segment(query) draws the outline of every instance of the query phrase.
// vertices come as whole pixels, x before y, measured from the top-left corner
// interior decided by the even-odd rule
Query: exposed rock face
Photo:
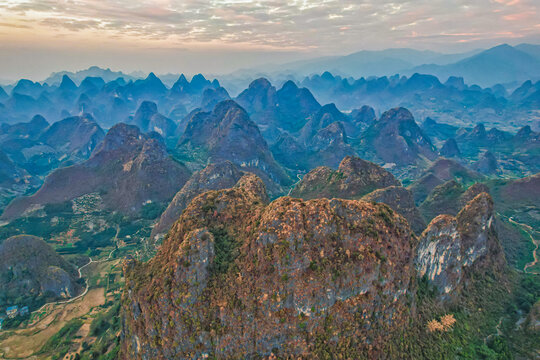
[[[163,137],[169,137],[174,135],[176,128],[176,124],[170,119],[159,113],[156,103],[149,101],[143,101],[139,107],[132,120],[133,124],[139,127],[142,132],[154,131],[158,133]]]
[[[245,110],[233,101],[225,101],[218,104],[211,113],[205,112],[200,112],[193,114],[187,125],[185,132],[179,140],[178,145],[179,150],[187,154],[199,153],[201,158],[205,159],[209,163],[213,163],[228,160],[245,170],[256,173],[263,179],[272,193],[280,192],[280,185],[288,185],[290,180],[281,167],[277,164],[268,148],[267,143],[262,137],[256,124],[251,121]]]
[[[423,234],[417,250],[416,268],[420,277],[426,276],[439,290],[443,296],[450,296],[450,294],[461,281],[463,274],[461,259],[461,239],[457,229],[457,222],[456,218],[449,215],[440,215],[432,220]]]
[[[335,171],[327,167],[319,167],[306,174],[303,179],[299,182],[291,192],[291,196],[304,199],[323,198],[335,198],[358,199],[370,192],[374,190],[391,186],[401,186],[400,182],[390,173],[377,165],[356,157],[347,156],[342,161],[337,171]]]
[[[384,205],[352,200],[321,199],[305,201],[283,197],[266,206],[261,194],[264,189],[262,182],[252,175],[247,175],[233,189],[207,192],[195,198],[175,224],[156,257],[146,264],[129,261],[125,263],[126,287],[123,303],[125,317],[121,358],[146,358],[159,359],[182,358],[248,358],[274,355],[285,358],[315,358],[323,355],[321,346],[330,353],[346,353],[355,358],[384,356],[380,349],[394,331],[409,321],[409,306],[407,298],[412,286],[414,241],[406,221]]]
[[[448,215],[440,215],[432,220],[422,235],[417,251],[416,268],[420,277],[424,276],[439,289],[441,299],[446,300],[457,296],[464,282],[468,281],[468,276],[472,270],[478,275],[482,270],[496,273],[504,268],[505,260],[500,244],[492,225],[494,217],[493,210],[493,201],[487,193],[481,193],[464,206],[456,217]]]
[[[78,294],[81,290],[81,286],[76,282],[78,275],[76,268],[68,263],[40,238],[26,235],[10,237],[0,245],[0,286],[2,290],[0,298],[0,307],[4,306],[15,305],[16,299],[21,297],[26,298],[42,295],[57,297],[70,297]]]
[[[175,196],[167,208],[161,216],[159,221],[152,231],[152,238],[167,233],[172,225],[180,216],[191,200],[201,193],[211,190],[218,190],[233,187],[245,173],[241,171],[235,165],[228,161],[208,165],[206,168],[193,174],[189,180]]]
[[[10,220],[21,215],[27,209],[33,205],[52,203],[58,203],[91,193],[101,192],[106,208],[122,211],[127,214],[137,212],[147,201],[160,202],[168,201],[185,183],[191,175],[186,167],[170,158],[161,139],[156,138],[151,134],[142,134],[137,127],[120,123],[109,130],[104,140],[95,150],[89,160],[80,164],[56,170],[47,177],[43,185],[37,193],[29,197],[21,197],[12,202],[2,214],[2,218]]]
[[[363,139],[365,146],[379,158],[387,163],[392,163],[401,166],[415,164],[421,155],[428,159],[433,160],[437,157],[436,151],[429,138],[426,137],[416,123],[411,113],[406,108],[395,108],[384,113],[379,120],[366,130]]]
[[[415,233],[419,234],[426,228],[426,224],[414,202],[414,200],[411,192],[402,186],[390,186],[385,188],[376,190],[364,196],[361,200],[379,202],[384,203],[391,207],[395,211],[406,219]]]

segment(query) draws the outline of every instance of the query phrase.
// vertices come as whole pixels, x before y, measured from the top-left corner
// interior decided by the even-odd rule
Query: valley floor
[[[115,300],[115,295],[119,296],[122,288],[120,280],[121,274],[121,259],[115,259],[109,256],[99,260],[92,260],[80,269],[82,276],[86,279],[87,287],[84,293],[68,301],[49,303],[33,313],[29,325],[24,328],[7,331],[0,333],[0,359],[48,359],[52,355],[56,355],[58,348],[50,341],[67,325],[73,321],[82,321],[72,340],[65,358],[69,358],[82,350],[83,343],[90,344],[96,340],[89,334],[92,321],[98,316],[108,310]],[[67,339],[56,339],[62,341]]]

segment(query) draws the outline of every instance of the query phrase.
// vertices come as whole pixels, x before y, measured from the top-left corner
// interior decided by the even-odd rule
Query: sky
[[[83,69],[95,65],[128,72],[133,71],[192,74],[196,73],[223,74],[239,69],[328,55],[343,55],[358,51],[402,47],[451,53],[489,47],[503,43],[516,44],[525,42],[540,43],[540,0],[418,0],[402,1],[376,0],[355,1],[349,0],[258,0],[164,0],[148,1],[126,0],[0,0],[0,81],[28,78],[40,81],[54,71]]]

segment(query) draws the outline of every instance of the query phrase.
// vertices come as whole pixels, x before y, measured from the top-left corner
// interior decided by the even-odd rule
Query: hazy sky
[[[51,71],[82,69],[94,65],[109,67],[115,70],[195,73],[200,72],[217,74],[264,63],[281,62],[320,55],[345,54],[364,49],[375,50],[393,47],[408,47],[446,52],[459,52],[503,43],[540,42],[540,0],[425,0],[403,1],[373,0],[362,1],[340,0],[277,0],[263,1],[241,0],[167,0],[147,1],[125,0],[67,0],[61,1],[39,0],[0,0],[0,79],[13,79],[24,77],[43,80]]]

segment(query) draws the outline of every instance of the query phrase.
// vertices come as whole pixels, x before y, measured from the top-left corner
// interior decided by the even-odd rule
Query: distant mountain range
[[[104,69],[97,66],[93,66],[89,68],[84,70],[74,72],[66,71],[57,72],[52,74],[46,79],[42,82],[52,85],[57,85],[61,83],[64,75],[68,76],[75,82],[79,84],[87,77],[100,77],[106,82],[115,80],[120,77],[125,79],[126,81],[139,79],[145,77],[145,74],[141,72],[136,72],[128,74],[124,73],[120,71],[112,71],[110,68]]]
[[[431,64],[418,66],[405,73],[413,73],[415,72],[435,75],[442,79],[446,79],[451,76],[459,76],[464,78],[468,83],[472,83],[484,86],[489,86],[499,83],[508,83],[521,82],[530,79],[536,79],[540,77],[540,45],[536,45],[524,44],[513,47],[507,44],[503,44],[479,53],[475,55],[450,64],[444,65]]]
[[[464,59],[481,51],[477,50],[471,52],[455,54],[444,54],[432,51],[424,50],[424,51],[405,48],[396,48],[377,51],[361,51],[343,56],[332,56],[288,63],[280,66],[281,70],[289,70],[294,73],[300,73],[306,75],[323,71],[328,71],[346,76],[352,76],[356,77],[365,76],[376,76],[391,75],[416,66],[428,63],[438,64],[443,65]]]
[[[264,75],[274,79],[287,79],[287,76],[303,77],[327,71],[343,77],[365,77],[391,75],[397,74],[410,76],[415,73],[430,74],[439,77],[441,81],[446,81],[451,76],[463,77],[466,83],[470,85],[474,84],[487,87],[500,84],[516,85],[526,80],[533,80],[540,79],[540,45],[530,44],[522,44],[515,46],[504,44],[485,50],[479,49],[468,52],[452,54],[444,54],[431,51],[423,51],[405,48],[388,49],[379,51],[362,51],[343,56],[329,56],[259,68],[240,71],[220,79],[227,87],[232,79],[244,77],[251,75],[258,77]]]
[[[415,73],[436,75],[443,82],[451,76],[463,77],[467,85],[475,84],[484,87],[490,87],[496,84],[515,86],[527,80],[540,80],[540,45],[523,43],[515,46],[503,44],[487,49],[477,49],[465,52],[447,54],[433,51],[404,48],[394,48],[375,51],[364,50],[346,55],[326,56],[279,64],[273,64],[238,70],[229,74],[215,75],[231,94],[236,95],[242,90],[255,78],[266,77],[279,84],[292,79],[298,79],[327,71],[343,77],[356,77],[386,76],[398,74],[409,76]],[[77,84],[81,84],[86,77],[98,77],[107,82],[122,78],[127,82],[145,78],[147,74],[141,71],[128,73],[93,66],[87,69],[78,71],[62,71],[54,73],[40,83],[55,86],[60,85],[65,74]],[[172,86],[180,74],[169,73],[158,75],[165,85]],[[7,85],[9,81],[0,81],[8,93],[15,85]]]

